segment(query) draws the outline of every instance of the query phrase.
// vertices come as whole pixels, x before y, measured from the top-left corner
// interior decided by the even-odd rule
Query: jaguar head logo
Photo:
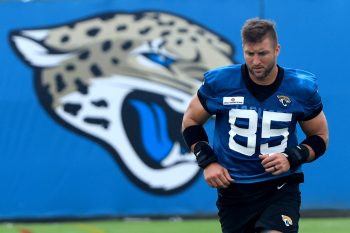
[[[290,226],[293,225],[293,221],[292,220],[289,216],[283,215],[281,215],[282,219],[283,223],[284,222],[286,226]]]
[[[291,102],[290,98],[287,96],[282,95],[278,95],[277,97],[280,103],[285,107],[287,107]]]
[[[47,28],[25,29],[13,31],[10,36],[11,44],[19,56],[34,70],[35,90],[42,105],[49,114],[60,124],[103,145],[120,165],[127,176],[136,184],[147,191],[158,194],[169,194],[182,190],[193,182],[200,172],[194,158],[185,146],[181,134],[181,124],[182,116],[192,96],[201,84],[203,72],[213,67],[232,64],[233,47],[220,36],[191,20],[168,13],[142,11],[144,12],[118,12],[108,13]]]

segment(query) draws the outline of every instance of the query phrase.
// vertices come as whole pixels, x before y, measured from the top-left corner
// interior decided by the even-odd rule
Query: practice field
[[[0,223],[0,233],[165,233],[163,232],[172,233],[220,233],[220,228],[219,223],[215,220],[211,219],[209,220],[159,221],[89,221],[65,223],[14,223]],[[300,233],[350,233],[350,218],[307,218],[300,221]]]

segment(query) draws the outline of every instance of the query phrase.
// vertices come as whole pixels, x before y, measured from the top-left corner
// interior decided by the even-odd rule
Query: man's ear
[[[276,56],[278,56],[280,53],[280,44],[277,44],[275,51]]]

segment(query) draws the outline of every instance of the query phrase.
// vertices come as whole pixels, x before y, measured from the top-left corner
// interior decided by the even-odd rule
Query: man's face
[[[244,54],[244,58],[250,74],[255,79],[261,81],[267,81],[272,70],[276,64],[277,57],[279,53],[280,49],[280,45],[274,46],[273,42],[272,42],[271,38],[267,37],[260,42],[256,43],[247,43],[243,45]]]

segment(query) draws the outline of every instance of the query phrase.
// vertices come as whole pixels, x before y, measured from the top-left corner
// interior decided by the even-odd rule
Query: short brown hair
[[[260,42],[266,38],[266,37],[270,37],[271,38],[274,45],[275,46],[277,46],[277,34],[275,29],[276,25],[274,21],[256,18],[252,18],[254,19],[248,19],[243,26],[241,30],[241,34],[243,45],[247,43],[256,43]]]

